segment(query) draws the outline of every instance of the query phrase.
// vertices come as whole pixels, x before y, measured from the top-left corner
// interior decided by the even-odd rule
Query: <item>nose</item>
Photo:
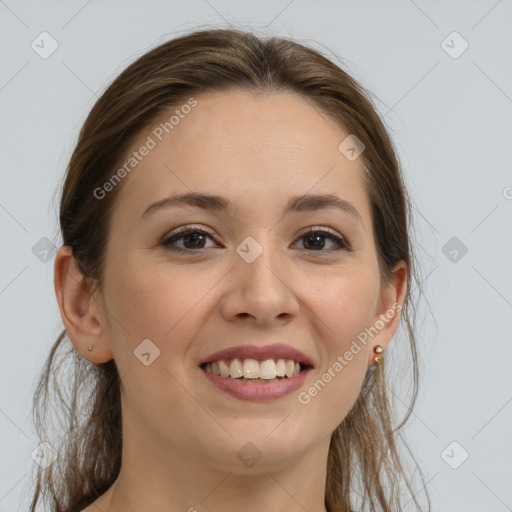
[[[250,264],[235,252],[234,266],[229,275],[229,281],[222,301],[221,312],[224,318],[229,321],[239,321],[246,318],[256,325],[261,326],[268,326],[277,321],[287,323],[297,316],[300,309],[300,304],[294,289],[293,273],[282,264],[278,254],[271,255],[271,251],[264,248],[262,253]]]

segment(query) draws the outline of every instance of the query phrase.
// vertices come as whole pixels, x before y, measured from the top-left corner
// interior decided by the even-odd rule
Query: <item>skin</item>
[[[123,461],[119,479],[86,512],[154,512],[174,510],[242,511],[323,511],[329,436],[342,421],[358,397],[367,368],[375,363],[373,349],[377,344],[386,349],[398,325],[398,312],[307,405],[298,402],[297,393],[265,403],[242,401],[217,390],[200,372],[199,360],[220,349],[243,344],[288,343],[309,355],[315,366],[300,391],[306,390],[343,355],[362,332],[405,298],[407,265],[400,261],[393,270],[393,283],[381,289],[368,195],[363,182],[361,158],[351,162],[337,148],[348,134],[302,97],[285,92],[256,95],[238,92],[217,92],[194,96],[199,103],[123,180],[112,218],[102,288],[90,295],[67,246],[60,247],[55,262],[55,289],[62,318],[73,345],[88,359],[98,364],[114,358],[122,379]],[[173,193],[194,191],[218,194],[234,201],[234,214],[206,211],[192,207],[162,209],[139,221],[147,206]],[[281,215],[290,196],[333,193],[348,201],[360,212],[362,223],[336,208]],[[195,223],[213,230],[215,236],[196,242],[181,238],[174,244],[197,252],[183,255],[159,244],[174,228]],[[300,232],[309,227],[329,227],[350,240],[353,251],[334,250],[338,245],[325,236],[324,247],[316,250]],[[263,247],[263,253],[251,264],[243,260],[234,249],[249,235]],[[143,339],[150,339],[160,350],[160,356],[146,367],[133,353]],[[263,456],[254,466],[246,467],[236,455],[250,441]],[[132,151],[142,146],[154,125],[135,141]]]

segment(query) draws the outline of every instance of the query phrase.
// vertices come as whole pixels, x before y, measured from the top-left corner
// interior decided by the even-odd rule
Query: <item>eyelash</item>
[[[174,246],[172,244],[184,236],[191,234],[198,234],[207,235],[213,239],[213,233],[202,227],[197,227],[192,225],[181,229],[163,240],[161,243],[162,246],[176,252],[187,253],[200,252],[207,249],[185,249]],[[325,236],[340,246],[336,249],[322,250],[317,251],[304,249],[302,249],[308,252],[330,253],[342,250],[348,252],[352,252],[351,242],[347,239],[326,228],[318,228],[310,227],[307,231],[302,233],[297,240],[309,236],[317,234]]]

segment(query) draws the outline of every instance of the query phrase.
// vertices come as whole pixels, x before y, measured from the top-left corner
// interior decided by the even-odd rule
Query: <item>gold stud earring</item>
[[[90,344],[88,347],[88,351],[91,351],[92,350],[92,346]]]
[[[374,347],[374,353],[377,354],[374,358],[376,364],[378,365],[380,364],[382,359],[383,359],[383,356],[378,354],[382,354],[384,352],[383,348],[379,345],[378,345]]]

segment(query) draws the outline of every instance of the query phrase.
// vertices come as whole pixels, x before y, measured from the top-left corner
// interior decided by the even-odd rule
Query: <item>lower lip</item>
[[[210,382],[214,384],[219,389],[232,396],[241,400],[252,401],[265,401],[279,399],[297,390],[303,385],[308,373],[312,370],[310,367],[299,374],[290,378],[284,378],[278,381],[269,383],[256,383],[240,381],[241,380],[228,377],[221,377],[207,372],[200,367],[200,370]]]

